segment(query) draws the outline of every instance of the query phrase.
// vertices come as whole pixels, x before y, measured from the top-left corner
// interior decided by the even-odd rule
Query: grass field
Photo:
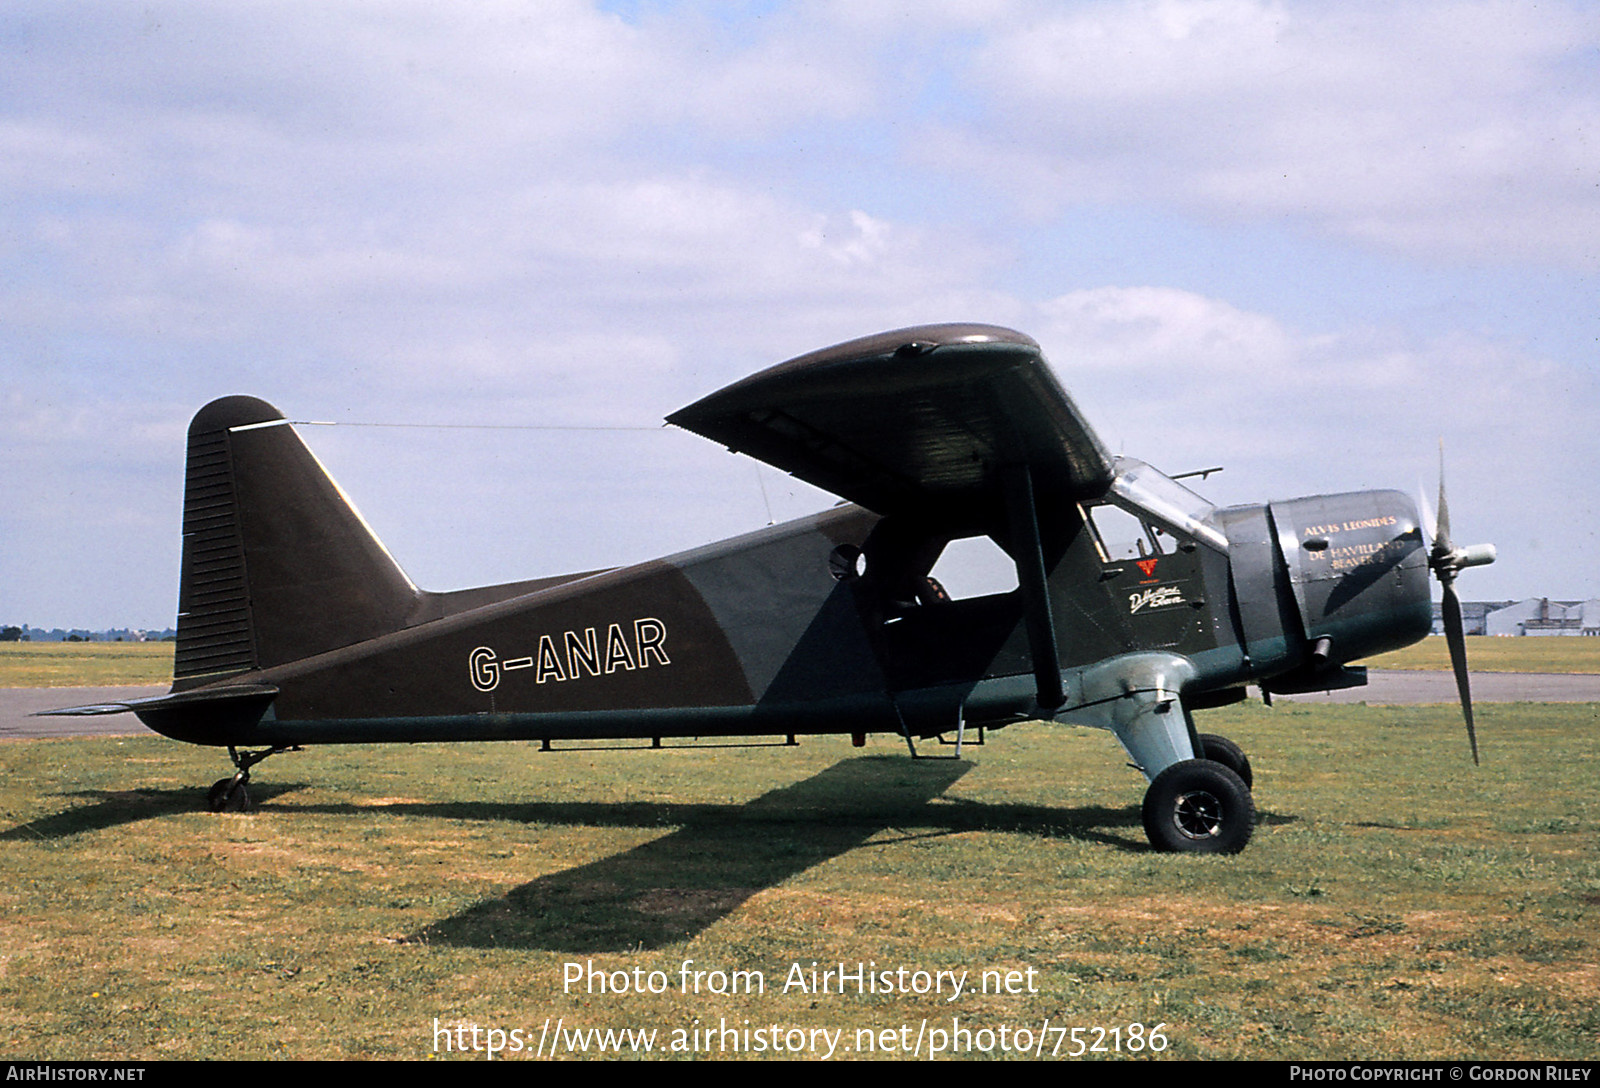
[[[171,683],[175,643],[167,642],[17,642],[0,644],[0,687],[36,687],[150,685]]]
[[[1467,657],[1472,671],[1543,673],[1600,673],[1600,638],[1572,637],[1495,637],[1471,636],[1466,639]],[[1372,658],[1364,663],[1373,668],[1387,669],[1450,670],[1448,650],[1443,636],[1432,636],[1410,647]]]
[[[0,643],[0,687],[41,687],[170,684],[174,643]],[[1600,673],[1600,638],[1497,638],[1473,637],[1468,639],[1468,657],[1474,671],[1574,673]],[[1412,647],[1372,659],[1366,663],[1375,668],[1449,670],[1448,653],[1442,637],[1431,637]]]
[[[1104,733],[1030,724],[995,734],[970,763],[911,761],[886,741],[862,751],[825,740],[790,749],[541,753],[525,744],[322,749],[273,758],[256,771],[264,806],[249,816],[198,812],[204,787],[227,766],[221,753],[140,737],[0,744],[0,1055],[7,1058],[445,1057],[435,1028],[520,1030],[530,1051],[545,1026],[655,1029],[658,1049],[699,1028],[841,1030],[836,1056],[856,1056],[866,1029],[906,1046],[961,1025],[973,1050],[1025,1030],[1066,1056],[1076,1045],[1057,1028],[1118,1029],[1077,1043],[1123,1047],[1160,1024],[1165,1056],[1188,1058],[1600,1058],[1600,763],[1595,744],[1600,706],[1482,706],[1483,768],[1466,761],[1453,709],[1248,705],[1202,715],[1202,728],[1231,735],[1252,753],[1261,821],[1248,851],[1234,858],[1160,856],[1146,849],[1137,810],[1143,784]],[[791,964],[915,971],[1008,971],[1018,993],[931,995],[781,992]],[[661,994],[562,992],[567,963],[660,976]],[[680,993],[685,960],[693,970],[762,971],[765,994]]]

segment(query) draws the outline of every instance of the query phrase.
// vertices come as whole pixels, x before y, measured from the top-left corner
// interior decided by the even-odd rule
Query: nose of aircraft
[[[1466,661],[1461,608],[1453,584],[1459,570],[1495,561],[1493,545],[1456,546],[1450,539],[1448,513],[1441,477],[1440,508],[1431,550],[1424,543],[1421,519],[1411,498],[1397,491],[1376,491],[1312,497],[1270,504],[1270,514],[1307,645],[1306,667],[1315,677],[1330,667],[1415,643],[1433,628],[1429,572],[1439,577],[1443,590],[1443,622],[1475,763],[1478,757]]]
[[[1428,581],[1429,563],[1417,510],[1410,497],[1398,491],[1373,491],[1309,497],[1271,504],[1271,514],[1305,637],[1318,664],[1347,662],[1414,643],[1431,631],[1432,611]]]

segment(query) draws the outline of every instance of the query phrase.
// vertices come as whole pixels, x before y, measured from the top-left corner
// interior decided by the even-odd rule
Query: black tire
[[[1200,734],[1198,738],[1201,745],[1202,751],[1196,753],[1197,757],[1219,763],[1233,771],[1249,787],[1253,789],[1253,773],[1250,761],[1240,746],[1224,736],[1209,734]]]
[[[229,777],[217,780],[210,788],[207,797],[208,808],[212,812],[227,812],[238,813],[248,811],[251,806],[251,800],[246,784]]]
[[[1237,853],[1247,845],[1253,831],[1255,812],[1252,795],[1240,776],[1224,765],[1208,760],[1189,760],[1172,765],[1158,775],[1148,789],[1143,802],[1143,821],[1151,846],[1162,852]]]

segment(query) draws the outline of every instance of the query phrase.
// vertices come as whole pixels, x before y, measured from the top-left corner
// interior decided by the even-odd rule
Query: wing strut
[[[1028,464],[1010,465],[1002,471],[1011,547],[1023,600],[1030,650],[1033,658],[1038,704],[1044,711],[1053,711],[1065,702],[1061,679],[1058,653],[1031,473]]]

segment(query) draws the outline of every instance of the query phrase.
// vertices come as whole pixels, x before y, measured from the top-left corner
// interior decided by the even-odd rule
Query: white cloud
[[[1086,366],[1121,372],[1178,371],[1201,369],[1213,375],[1261,374],[1285,367],[1301,349],[1278,323],[1263,315],[1243,312],[1225,302],[1178,289],[1155,287],[1103,287],[1071,292],[1040,304],[1042,323],[1037,336],[1065,345],[1072,368]]]
[[[939,157],[976,164],[990,180],[1043,211],[1075,201],[1175,204],[1209,218],[1283,217],[1382,247],[1480,260],[1540,260],[1593,269],[1600,235],[1600,140],[1600,76],[1589,62],[1600,39],[1600,27],[1575,5],[1498,2],[1336,5],[1238,0],[1163,0],[1040,8],[994,32],[973,57],[969,75],[988,103],[980,125],[948,127]]]

